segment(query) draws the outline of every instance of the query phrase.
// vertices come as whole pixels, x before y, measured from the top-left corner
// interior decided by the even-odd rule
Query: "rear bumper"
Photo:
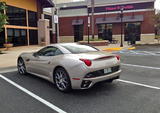
[[[91,87],[95,84],[99,82],[110,80],[119,78],[121,71],[122,70],[120,70],[116,72],[111,74],[99,77],[91,78],[86,78],[82,80],[87,81],[91,81],[91,83],[88,87],[84,88],[80,88],[83,89],[87,89]]]
[[[77,83],[76,85],[80,87],[71,87],[74,89],[86,89],[90,88],[95,84],[99,82],[110,80],[118,79],[120,76],[121,70],[118,71],[113,73],[98,77],[90,78],[83,78],[83,79],[79,85]],[[88,82],[88,85],[85,87],[82,86],[85,81]]]

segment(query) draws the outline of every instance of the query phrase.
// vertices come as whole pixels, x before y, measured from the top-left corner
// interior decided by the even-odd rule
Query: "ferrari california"
[[[76,43],[58,43],[60,44],[55,44],[47,46],[43,48],[38,51],[29,53],[23,53],[18,57],[17,64],[18,71],[20,75],[24,75],[28,73],[32,74],[47,80],[55,84],[55,85],[60,91],[67,92],[71,90],[72,89],[87,89],[92,87],[95,83],[106,81],[111,82],[114,80],[119,78],[120,76],[121,71],[120,66],[120,56],[112,54],[109,53],[105,51],[101,51],[98,49],[90,46],[78,44]]]

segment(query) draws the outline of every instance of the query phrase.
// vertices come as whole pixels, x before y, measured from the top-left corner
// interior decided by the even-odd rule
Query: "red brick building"
[[[123,16],[122,20],[123,24],[123,40],[126,42],[131,39],[133,35],[138,43],[150,43],[154,41],[155,36],[154,21],[153,17],[155,14],[154,4],[154,0],[137,0],[139,1],[131,0],[118,0],[120,1],[114,0],[116,1],[108,0],[95,0],[94,18],[94,22],[95,28],[94,30],[95,38],[98,38],[107,40],[111,40],[115,39],[119,41],[120,43],[121,31],[121,8],[123,8]],[[60,32],[60,41],[63,42],[71,42],[83,40],[86,40],[88,33],[88,14],[90,18],[91,16],[91,5],[90,1],[84,1],[86,2],[67,3],[58,5],[60,8],[59,14],[60,16],[59,20]],[[90,38],[92,33],[91,29],[92,25],[91,27],[90,25],[89,30]]]

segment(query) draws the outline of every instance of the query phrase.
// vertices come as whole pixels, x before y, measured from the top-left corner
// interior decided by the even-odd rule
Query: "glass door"
[[[83,34],[84,28],[83,30],[83,25],[76,25],[72,26],[74,27],[74,41],[76,42],[84,40],[83,39]]]
[[[8,37],[8,41],[14,44],[14,46],[22,46],[27,45],[27,34],[25,29],[7,29]]]
[[[141,24],[139,23],[126,23],[125,26],[125,41],[140,41],[141,29]]]
[[[99,24],[98,27],[98,38],[100,39],[112,41],[112,24]]]

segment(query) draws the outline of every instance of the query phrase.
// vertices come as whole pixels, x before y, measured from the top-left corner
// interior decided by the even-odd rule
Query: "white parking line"
[[[121,50],[123,51],[119,51],[119,53],[130,55],[134,55],[143,56],[160,56],[160,54],[158,54],[159,50],[158,52],[156,51],[146,51],[132,50]]]
[[[159,90],[160,90],[160,87],[157,87],[148,85],[135,82],[129,81],[119,79],[116,81],[119,81],[125,83],[132,84],[145,87],[148,88]]]
[[[150,69],[160,70],[160,67],[156,67],[144,66],[140,65],[128,64],[121,63],[121,65],[134,67],[137,67]]]
[[[156,54],[148,51],[142,51],[144,52],[151,55],[156,56]]]
[[[37,95],[26,89],[14,82],[0,74],[0,78],[1,78],[14,86],[24,92],[32,97],[40,102],[44,104],[55,111],[57,111],[59,113],[68,113],[66,112],[61,109],[57,107],[51,103],[45,100]]]
[[[131,49],[130,53],[136,54],[140,54],[136,52],[132,50]]]

